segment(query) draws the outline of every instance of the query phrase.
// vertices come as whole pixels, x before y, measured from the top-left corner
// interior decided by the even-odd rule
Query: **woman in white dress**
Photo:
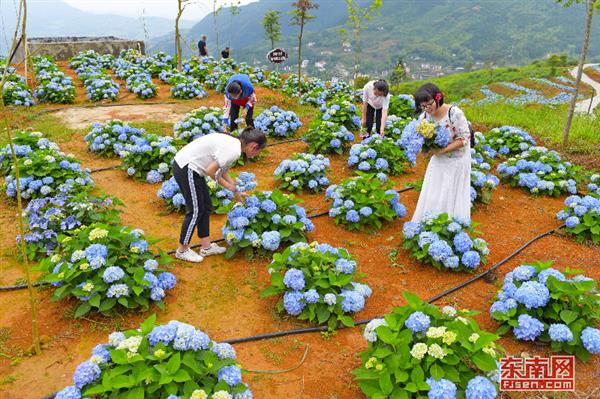
[[[462,110],[457,107],[444,104],[444,96],[436,85],[429,83],[419,88],[414,96],[417,112],[421,111],[419,119],[425,118],[430,121],[441,125],[447,128],[451,137],[450,143],[445,148],[432,150],[433,154],[428,165],[418,203],[412,218],[412,222],[419,222],[429,211],[445,212],[451,217],[470,222],[470,211],[471,207],[470,194],[471,155],[470,144],[470,130],[468,122]]]

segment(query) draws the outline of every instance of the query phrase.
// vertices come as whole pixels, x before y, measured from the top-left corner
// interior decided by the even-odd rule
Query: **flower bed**
[[[176,73],[169,79],[169,83],[172,87],[171,88],[171,95],[173,98],[182,99],[201,98],[207,96],[206,92],[198,81],[194,79],[178,73]]]
[[[308,143],[308,152],[315,154],[326,154],[333,153],[342,154],[347,147],[349,143],[353,142],[355,138],[353,133],[352,133],[344,126],[328,121],[321,121],[319,125],[315,126],[309,130],[306,134],[302,136],[302,140]]]
[[[147,181],[148,183],[155,184],[163,181],[165,175],[170,173],[172,165],[173,159],[177,151],[172,137],[146,133],[141,136],[130,136],[132,144],[126,144],[120,153],[122,169],[126,170],[128,176]]]
[[[183,119],[174,124],[173,130],[174,134],[174,137],[185,141],[189,143],[193,140],[202,136],[215,132],[220,133],[224,132],[223,124],[220,118],[222,114],[222,109],[215,107],[205,107],[203,106],[186,114]]]
[[[325,103],[329,94],[328,90],[322,87],[318,87],[304,94],[300,97],[299,104],[304,105],[321,106]]]
[[[586,361],[590,354],[600,354],[600,331],[595,327],[600,319],[600,300],[595,289],[596,284],[594,280],[580,275],[570,279],[558,270],[551,268],[552,262],[538,262],[531,265],[523,265],[506,274],[503,287],[498,293],[490,309],[491,317],[502,323],[498,331],[502,335],[511,330],[517,339],[527,341],[538,341],[550,343],[553,351],[561,351],[573,354]]]
[[[121,332],[115,332],[109,335],[107,344],[100,344],[93,348],[91,358],[78,365],[73,376],[73,385],[67,387],[57,393],[55,399],[72,399],[84,397],[93,397],[97,399],[147,397],[174,399],[252,399],[252,394],[247,385],[242,382],[242,372],[236,361],[235,349],[229,344],[212,341],[207,334],[191,325],[173,320],[164,325],[155,325],[156,316],[154,315],[141,324],[140,328]]]
[[[535,140],[527,133],[518,128],[510,126],[504,126],[492,129],[483,136],[480,144],[483,146],[487,145],[498,153],[504,156],[513,156],[527,150],[531,147],[536,145]]]
[[[480,92],[485,96],[483,99],[478,100],[475,104],[479,106],[481,105],[490,104],[494,104],[504,99],[504,96],[491,90],[488,85],[484,85],[480,88]]]
[[[85,190],[94,184],[88,169],[82,170],[78,161],[71,155],[66,156],[54,150],[41,150],[31,152],[26,156],[19,159],[21,197],[25,199],[33,199],[56,195],[60,193],[76,193]],[[17,193],[15,178],[11,170],[5,181],[7,196],[15,198]]]
[[[384,221],[390,221],[397,217],[401,218],[405,216],[406,210],[404,206],[399,200],[399,194],[392,189],[391,183],[383,181],[373,175],[359,173],[359,176],[345,180],[341,185],[331,185],[326,192],[326,196],[333,201],[329,211],[329,216],[334,218],[335,224],[340,224],[349,230],[357,230],[366,225],[378,229],[382,227]]]
[[[39,259],[43,256],[49,256],[58,244],[58,236],[70,236],[75,229],[96,222],[115,224],[119,222],[119,211],[115,208],[122,203],[107,196],[91,196],[87,193],[80,193],[76,195],[59,195],[55,197],[49,197],[31,200],[24,211],[25,222],[28,229],[24,236],[27,247],[28,258],[32,260]],[[16,236],[18,242],[20,237]]]
[[[294,244],[281,253],[273,255],[273,260],[269,265],[269,272],[271,276],[271,285],[261,293],[261,297],[278,296],[283,295],[276,305],[279,312],[285,311],[288,315],[315,323],[328,325],[329,330],[334,330],[339,322],[346,326],[353,326],[354,322],[349,314],[358,312],[362,310],[366,299],[371,296],[372,292],[368,285],[356,282],[358,275],[356,262],[350,254],[343,248],[334,248],[329,245],[312,242],[311,244],[301,243]]]
[[[62,104],[73,103],[75,99],[75,88],[72,79],[60,71],[58,67],[50,57],[40,57],[34,57],[34,69],[36,73],[37,86],[33,95],[41,102]]]
[[[550,150],[544,147],[532,147],[517,156],[510,158],[506,161],[498,165],[497,170],[501,177],[514,187],[521,187],[528,191],[534,195],[543,195],[558,196],[567,192],[574,194],[577,192],[576,184],[581,178],[579,172],[581,168],[572,164],[567,161],[562,161],[560,156],[556,151]]]
[[[266,88],[273,89],[273,90],[281,88],[283,84],[283,82],[279,73],[277,72],[271,71],[273,72],[269,72],[268,76],[263,80],[259,82],[260,85]]]
[[[400,118],[407,119],[415,117],[415,106],[414,99],[412,95],[402,94],[391,96],[388,111],[388,115],[393,115]]]
[[[410,256],[424,263],[428,263],[440,270],[465,271],[472,271],[478,268],[481,264],[485,264],[489,251],[486,241],[480,238],[474,238],[476,233],[468,221],[464,221],[454,218],[450,218],[447,213],[430,212],[424,216],[420,222],[406,222],[403,227],[403,247],[410,252]]]
[[[225,254],[225,258],[231,258],[237,253],[243,251],[248,258],[256,254],[265,255],[269,252],[277,251],[281,245],[291,244],[305,241],[305,233],[312,231],[314,227],[303,208],[296,204],[300,203],[294,197],[276,190],[272,192],[262,192],[246,198],[244,205],[234,206],[228,214],[227,221],[222,230],[223,237],[230,246]]]
[[[321,121],[333,122],[333,123],[344,126],[347,130],[355,131],[359,129],[361,125],[356,106],[348,100],[342,97],[337,97],[327,102],[327,104],[320,107],[321,114],[319,118],[314,119],[313,126],[317,126],[321,124]]]
[[[34,132],[23,130],[18,132],[13,136],[12,141],[17,158],[26,158],[34,151],[40,151],[45,150],[49,152],[58,152],[59,148],[57,144],[43,137],[43,133],[39,132]],[[0,151],[0,175],[6,176],[11,172],[13,165],[12,153],[9,145],[7,143]]]
[[[434,148],[445,148],[450,142],[450,132],[444,127],[438,124],[430,122],[425,119],[419,120],[413,120],[406,126],[402,133],[400,143],[405,150],[406,156],[413,166],[416,165],[416,155],[424,149],[426,150]]]
[[[489,172],[491,167],[487,157],[478,151],[477,147],[471,149],[471,196],[471,201],[472,207],[475,203],[490,204],[491,202],[493,190],[499,185],[499,179],[494,175]]]
[[[8,105],[25,106],[30,106],[34,105],[34,100],[30,90],[24,83],[22,83],[11,81],[6,81],[2,89],[2,93],[4,104]]]
[[[157,96],[157,86],[153,83],[151,75],[145,72],[135,73],[126,78],[126,86],[129,91],[135,94],[138,98],[145,99]]]
[[[118,154],[125,149],[125,145],[133,143],[133,137],[141,137],[145,132],[144,130],[132,127],[126,123],[119,120],[110,120],[106,124],[94,123],[92,129],[84,138],[88,145],[90,151],[106,157],[111,157]]]
[[[94,102],[106,100],[116,101],[118,98],[120,86],[107,74],[101,69],[97,67],[90,67],[82,66],[75,71],[83,82],[86,90],[86,94],[87,98]]]
[[[416,295],[406,292],[404,296],[409,305],[396,308],[382,319],[374,319],[365,327],[364,336],[368,343],[368,348],[361,353],[361,366],[353,371],[366,398],[383,398],[387,397],[444,399],[449,398],[484,399],[497,398],[499,377],[498,361],[505,350],[495,343],[499,337],[480,328],[478,324],[472,317],[476,312],[463,310],[459,311],[450,306],[446,306],[440,311],[436,306],[422,302]]]
[[[297,97],[310,90],[308,88],[308,83],[303,76],[300,80],[296,74],[292,74],[284,81],[282,88],[282,92],[290,96]]]
[[[276,106],[272,106],[261,113],[255,120],[255,127],[261,130],[271,137],[282,138],[287,138],[292,137],[302,124],[294,112],[290,111],[284,111]]]
[[[354,144],[350,150],[350,155],[348,159],[348,165],[361,171],[366,172],[382,172],[391,175],[399,175],[407,172],[410,167],[408,160],[399,144],[391,138],[374,135],[357,144]]]
[[[600,243],[600,197],[589,195],[582,197],[575,195],[571,195],[565,201],[565,207],[557,215],[557,219],[565,222],[565,230],[569,235],[574,236],[578,242],[589,240],[596,244]]]
[[[229,212],[233,206],[234,194],[229,190],[219,186],[212,178],[206,177],[207,184],[212,202],[213,208],[213,212],[219,214],[225,214]],[[169,208],[174,211],[185,211],[185,200],[175,179],[172,177],[164,182],[158,191],[157,196],[165,200]],[[256,188],[255,174],[242,171],[237,179],[234,173],[230,176],[235,179],[237,190],[241,192],[245,192],[250,191]]]
[[[291,191],[302,191],[305,187],[314,192],[316,192],[330,184],[326,174],[330,167],[330,161],[322,155],[316,155],[301,153],[294,155],[291,159],[287,159],[281,162],[274,172],[275,178],[280,181],[279,187]]]
[[[40,269],[48,274],[41,280],[52,283],[55,288],[52,298],[56,300],[72,297],[79,299],[81,303],[75,312],[75,317],[80,317],[93,310],[105,313],[122,307],[130,309],[140,308],[144,310],[148,309],[151,301],[162,307],[162,300],[165,296],[165,292],[176,285],[175,275],[163,271],[161,267],[169,260],[161,251],[158,260],[148,249],[148,243],[142,232],[115,224],[93,223],[72,232],[71,236],[61,237],[52,257],[44,259],[40,264]]]

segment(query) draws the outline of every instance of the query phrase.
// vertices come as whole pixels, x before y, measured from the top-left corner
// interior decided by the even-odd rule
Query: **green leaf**
[[[326,306],[318,306],[317,309],[317,315],[318,323],[321,324],[327,321],[329,318],[331,314],[329,310],[328,310]]]
[[[179,369],[175,374],[172,379],[176,382],[180,383],[192,380],[189,374],[186,370],[182,369]]]
[[[482,352],[477,352],[472,358],[473,362],[477,365],[477,367],[486,372],[494,371],[497,367],[495,359],[490,355],[486,353]]]
[[[181,357],[180,352],[175,352],[171,357],[168,362],[166,367],[166,371],[171,375],[175,374],[180,367],[181,363]]]
[[[77,309],[75,312],[74,317],[77,318],[81,317],[86,314],[91,310],[91,307],[89,303],[87,302],[83,302]]]
[[[407,291],[404,291],[403,294],[404,298],[406,299],[408,303],[413,309],[417,309],[421,307],[422,303],[422,300],[416,295]]]
[[[152,331],[154,327],[156,320],[156,314],[152,314],[151,316],[147,318],[144,322],[142,322],[140,326],[142,335],[145,335]]]
[[[136,387],[135,389],[129,390],[127,394],[126,399],[144,399],[145,395],[145,392],[143,387]]]
[[[572,311],[568,309],[565,309],[560,312],[560,318],[568,325],[577,319],[578,315],[578,312]]]
[[[389,372],[385,371],[384,370],[380,376],[379,383],[380,387],[384,394],[389,395],[393,390],[393,386]]]
[[[444,377],[444,371],[442,367],[435,363],[429,368],[431,375],[435,380],[439,380],[439,379]]]

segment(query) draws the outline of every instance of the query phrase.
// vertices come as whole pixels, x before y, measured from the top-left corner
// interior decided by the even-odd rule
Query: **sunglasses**
[[[433,99],[428,102],[419,106],[420,109],[423,110],[430,107],[434,104],[435,104],[435,100]]]

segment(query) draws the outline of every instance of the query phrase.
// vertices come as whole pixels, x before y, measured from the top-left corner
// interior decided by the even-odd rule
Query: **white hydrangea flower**
[[[365,329],[363,333],[364,338],[369,342],[373,342],[377,341],[378,337],[376,332],[375,329],[382,325],[387,326],[387,322],[383,319],[381,318],[377,318],[372,320],[365,326]]]
[[[416,343],[412,348],[410,352],[411,356],[419,360],[421,360],[425,355],[428,351],[428,346],[424,343]]]

